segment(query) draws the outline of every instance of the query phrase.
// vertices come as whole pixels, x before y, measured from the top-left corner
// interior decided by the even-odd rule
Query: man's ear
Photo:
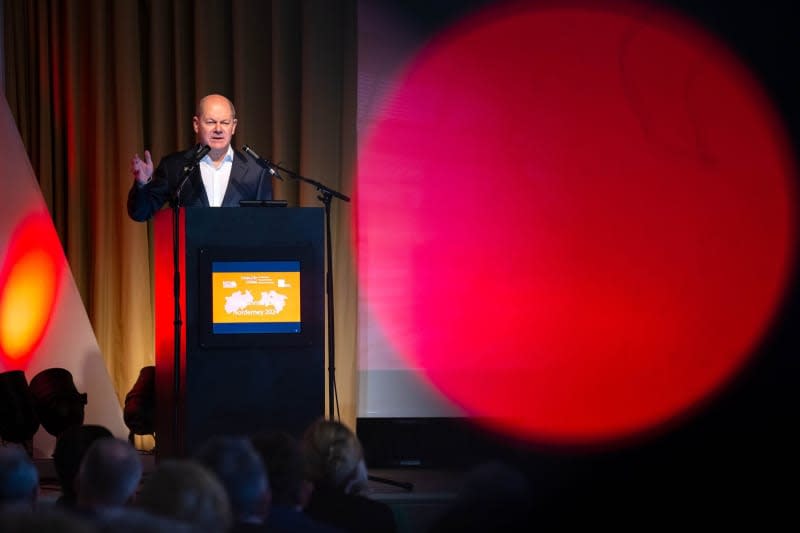
[[[193,125],[193,129],[195,133],[198,133],[199,131],[199,117],[195,116],[194,115],[192,121]]]

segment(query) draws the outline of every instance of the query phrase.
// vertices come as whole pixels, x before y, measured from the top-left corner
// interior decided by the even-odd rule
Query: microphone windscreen
[[[184,153],[184,159],[187,161],[197,162],[203,158],[210,150],[210,146],[202,144],[198,144],[193,147]]]

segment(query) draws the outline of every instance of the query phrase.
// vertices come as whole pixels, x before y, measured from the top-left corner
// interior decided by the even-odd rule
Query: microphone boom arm
[[[241,148],[272,174],[282,179],[277,172],[279,170],[284,172],[293,179],[305,182],[315,187],[320,194],[317,198],[324,204],[325,216],[326,248],[326,276],[328,348],[328,414],[329,420],[335,420],[339,418],[339,412],[338,395],[336,387],[335,366],[335,333],[333,279],[333,258],[331,220],[331,201],[334,197],[346,202],[351,202],[349,197],[324,185],[317,181],[303,176],[295,172],[263,159],[256,154],[249,146],[245,145]]]
[[[199,144],[184,154],[186,162],[182,168],[181,177],[178,185],[173,192],[172,205],[180,208],[180,199],[182,191],[190,176],[202,158],[210,151],[210,146]]]

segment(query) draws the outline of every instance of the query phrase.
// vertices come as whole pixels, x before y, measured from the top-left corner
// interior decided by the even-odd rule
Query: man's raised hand
[[[150,152],[146,149],[144,152],[144,160],[139,158],[138,154],[135,154],[131,162],[131,170],[138,185],[142,186],[150,182],[154,171],[154,167]]]

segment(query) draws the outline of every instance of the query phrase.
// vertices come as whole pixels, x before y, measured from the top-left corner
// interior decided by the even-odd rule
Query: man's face
[[[199,143],[208,145],[212,151],[227,151],[236,128],[237,121],[233,116],[231,107],[225,98],[216,98],[210,97],[203,102],[201,115],[193,117],[193,126]]]

